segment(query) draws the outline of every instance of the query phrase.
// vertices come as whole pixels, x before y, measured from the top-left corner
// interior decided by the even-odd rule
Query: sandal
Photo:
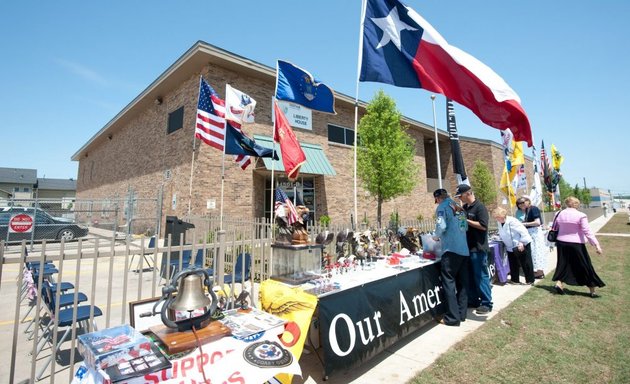
[[[555,285],[554,288],[555,292],[560,295],[564,295],[565,293],[564,289],[559,286]]]

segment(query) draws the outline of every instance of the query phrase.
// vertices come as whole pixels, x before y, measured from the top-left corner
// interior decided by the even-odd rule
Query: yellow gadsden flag
[[[551,146],[552,164],[553,168],[557,171],[560,171],[560,167],[564,159],[557,149],[553,143]]]
[[[517,187],[518,189],[519,179],[518,171],[521,165],[525,164],[523,150],[521,142],[512,141],[509,145],[511,148],[505,164],[500,183],[500,189],[506,196],[509,200],[511,208],[515,205]]]
[[[507,170],[507,165],[505,165],[503,171],[500,183],[500,190],[505,194],[509,201],[510,207],[512,207],[515,205],[516,197],[516,192],[515,194],[516,189],[513,183],[514,178],[510,176],[511,172],[509,174]],[[513,172],[518,167],[512,167]]]
[[[301,355],[305,341],[307,337],[313,313],[317,305],[317,297],[313,295],[305,293],[300,287],[292,288],[279,282],[272,280],[266,280],[261,283],[259,294],[259,301],[263,310],[287,321],[285,332],[281,337],[282,341],[292,353],[295,359],[299,359]],[[280,374],[275,376],[274,380],[268,381],[273,383],[278,382],[285,384],[291,384],[293,375],[289,374]]]

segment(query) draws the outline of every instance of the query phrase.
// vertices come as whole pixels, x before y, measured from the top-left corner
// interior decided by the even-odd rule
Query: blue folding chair
[[[44,304],[42,307],[43,312],[40,316],[40,320],[46,313],[52,319],[52,312],[49,311],[50,302],[49,301],[49,296],[45,290],[49,289],[53,297],[56,297],[56,285],[54,285],[50,282],[45,280],[43,282],[43,286],[41,289],[42,299]],[[59,297],[59,308],[65,308],[69,306],[74,304],[75,297],[75,293],[61,293]],[[81,292],[76,293],[77,304],[84,302],[88,300],[87,296]],[[37,317],[33,317],[32,321],[25,330],[24,333],[29,333],[32,325],[34,324]],[[34,333],[28,338],[31,340]]]
[[[230,294],[229,297],[223,286],[220,289],[228,300],[228,305],[232,302],[232,298],[234,298],[234,283],[238,283],[243,284],[251,278],[251,269],[252,259],[250,253],[240,253],[237,257],[234,267],[233,273],[224,274],[224,284],[230,286]],[[214,276],[214,269],[212,268],[205,269],[209,275]]]
[[[170,266],[169,280],[173,278],[174,275],[180,271],[188,268],[192,265],[197,268],[203,268],[204,264],[204,256],[203,247],[197,250],[194,262],[194,264],[191,264],[192,258],[192,250],[185,250],[182,252],[181,263],[181,270],[180,268],[180,258],[170,260],[169,266]]]
[[[47,299],[45,303],[50,315],[50,320],[44,331],[36,352],[35,357],[42,351],[47,343],[53,347],[54,343],[55,327],[60,328],[66,328],[64,333],[61,338],[57,340],[56,347],[39,372],[36,378],[40,380],[46,369],[57,355],[63,343],[68,339],[74,327],[78,325],[81,329],[89,331],[98,329],[94,320],[90,325],[90,319],[102,316],[102,310],[96,306],[90,305],[80,305],[75,307],[73,303],[61,308],[61,298],[58,307],[56,303],[56,297],[53,293],[50,285],[45,285],[45,293]],[[60,309],[56,312],[57,307]]]

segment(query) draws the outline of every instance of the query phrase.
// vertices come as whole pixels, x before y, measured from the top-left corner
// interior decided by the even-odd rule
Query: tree
[[[395,101],[380,89],[367,107],[367,111],[358,125],[357,170],[358,177],[362,180],[364,188],[373,196],[377,203],[377,224],[381,226],[382,203],[396,197],[410,193],[414,187],[418,172],[418,166],[414,162],[415,148],[414,150],[415,141],[406,132],[406,128],[401,125],[400,121],[401,115],[396,106]]]
[[[487,164],[483,160],[476,160],[472,170],[472,174],[470,175],[471,185],[475,193],[475,197],[481,201],[485,205],[495,204],[497,193],[496,182]]]
[[[581,203],[587,207],[589,206],[591,201],[592,201],[592,197],[590,193],[590,190],[586,188],[582,188],[581,191],[581,193],[579,198],[581,202]]]
[[[562,177],[559,181],[557,188],[559,188],[560,194],[560,202],[563,202],[567,197],[572,196],[577,197],[579,200],[579,196],[574,195],[574,193],[573,189],[567,181],[563,178]]]

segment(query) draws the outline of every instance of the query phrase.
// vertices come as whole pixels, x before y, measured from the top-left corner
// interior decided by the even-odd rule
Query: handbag
[[[558,229],[556,226],[556,222],[557,218],[561,211],[554,217],[554,220],[551,229],[548,231],[547,236],[547,240],[550,242],[556,242],[558,234]]]

